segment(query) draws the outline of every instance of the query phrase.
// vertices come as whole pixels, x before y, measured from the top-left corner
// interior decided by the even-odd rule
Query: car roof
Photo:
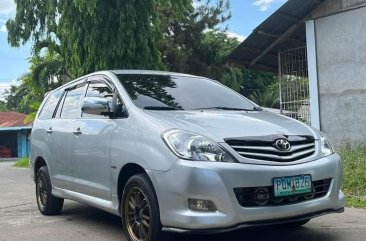
[[[173,72],[164,71],[148,70],[130,70],[126,69],[128,70],[109,70],[115,74],[138,74],[155,75],[176,75],[181,76],[201,78],[202,77],[188,74]]]
[[[136,74],[157,75],[171,75],[187,77],[198,78],[203,78],[208,79],[205,77],[197,76],[188,74],[172,72],[165,71],[147,70],[137,70],[127,69],[125,70],[105,70],[94,72],[91,73],[77,78],[45,94],[46,97],[49,93],[50,93],[69,86],[72,85],[81,80],[95,75],[107,75],[112,73],[117,75],[122,74]]]

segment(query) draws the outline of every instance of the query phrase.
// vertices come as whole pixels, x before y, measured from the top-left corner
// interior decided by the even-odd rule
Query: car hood
[[[319,134],[310,127],[298,121],[284,116],[271,113],[264,111],[252,111],[248,112],[242,111],[216,111],[207,110],[203,111],[144,111],[148,114],[160,120],[167,130],[175,128],[190,131],[210,138],[218,142],[223,142],[225,138],[246,137],[277,135],[302,135],[313,136],[317,139],[319,138]]]

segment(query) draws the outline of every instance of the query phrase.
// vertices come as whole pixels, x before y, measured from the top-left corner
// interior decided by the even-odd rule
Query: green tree
[[[26,96],[30,93],[29,90],[25,84],[22,84],[18,86],[11,86],[10,89],[5,91],[5,95],[6,109],[9,111],[14,111],[24,113],[29,113],[31,109],[27,106],[25,106],[20,104],[25,97]]]
[[[122,1],[115,0],[103,1],[93,0],[89,1],[83,0],[78,1],[68,0],[21,1],[17,0],[17,12],[15,18],[8,21],[6,26],[9,30],[8,41],[13,46],[18,46],[30,40],[34,42],[33,54],[30,59],[31,67],[29,73],[21,77],[21,85],[8,96],[10,105],[15,108],[12,104],[16,98],[20,104],[16,109],[28,113],[33,113],[39,105],[45,93],[75,77],[101,69],[118,69],[122,68],[147,69],[167,69],[171,71],[183,72],[206,76],[219,80],[224,84],[238,91],[242,88],[243,73],[240,69],[228,67],[225,62],[228,55],[240,43],[235,39],[230,38],[223,32],[226,30],[225,23],[230,17],[229,6],[229,0],[218,0],[215,5],[210,0],[196,8],[192,8],[192,0]]]
[[[127,68],[142,69],[160,69],[164,68],[158,46],[162,33],[158,11],[159,6],[164,6],[169,9],[176,18],[183,17],[181,13],[192,9],[192,0],[147,0],[143,1],[127,0],[123,1],[117,0],[102,1],[98,0],[46,0],[42,1],[32,0],[27,1],[15,0],[17,6],[16,17],[7,21],[8,35],[8,41],[13,46],[18,46],[32,39],[36,45],[45,40],[60,44],[61,55],[65,60],[66,67],[70,73],[74,77],[98,70]]]
[[[250,99],[259,105],[264,107],[275,108],[279,108],[280,103],[280,99],[279,95],[278,86],[273,86],[266,89],[262,92],[258,91],[252,93],[249,97]]]
[[[0,100],[0,112],[4,112],[7,111],[6,102],[2,100]]]
[[[278,90],[278,77],[276,74],[272,73],[265,72],[248,69],[243,69],[242,71],[243,75],[242,88],[241,92],[243,95],[248,97],[255,93],[259,93],[263,94],[268,88],[274,88],[271,86],[275,85]]]
[[[170,71],[178,72],[182,72],[204,76],[218,80],[235,90],[239,91],[241,87],[242,75],[241,70],[239,69],[226,66],[226,60],[231,51],[239,45],[238,39],[233,38],[229,38],[225,32],[226,30],[225,23],[231,16],[229,9],[231,8],[228,0],[219,0],[215,3],[209,0],[195,9],[183,12],[186,16],[181,19],[172,19],[169,9],[162,7],[160,11],[162,21],[161,26],[165,33],[159,47],[162,53],[164,63]]]
[[[7,109],[14,111],[30,114],[30,117],[26,120],[31,121],[34,116],[46,93],[59,86],[71,80],[71,75],[70,77],[65,66],[65,62],[59,54],[55,52],[54,48],[48,47],[45,50],[43,54],[39,54],[43,48],[38,45],[34,47],[33,56],[29,59],[30,67],[29,72],[18,79],[20,86],[11,86],[10,90],[6,91],[5,98],[7,105]],[[43,47],[47,46],[44,43]]]
[[[161,22],[161,28],[164,34],[159,46],[161,52],[163,57],[163,62],[167,67],[171,71],[189,73],[199,75],[206,75],[208,67],[217,61],[212,54],[215,52],[207,43],[212,43],[214,38],[220,37],[213,32],[222,32],[227,29],[223,27],[225,23],[231,16],[229,10],[229,0],[218,0],[217,4],[213,4],[211,0],[209,0],[204,4],[202,4],[198,7],[189,11],[183,11],[184,17],[179,19],[171,17],[170,8],[164,7],[160,8]],[[216,51],[219,53],[222,51]]]
[[[228,37],[224,32],[211,31],[204,33],[202,43],[202,54],[204,61],[207,65],[206,69],[202,74],[208,77],[219,80],[220,82],[236,91],[240,91],[243,79],[243,76],[241,70],[237,68],[227,66],[226,63],[227,58],[231,51],[236,48],[239,44],[237,39]]]

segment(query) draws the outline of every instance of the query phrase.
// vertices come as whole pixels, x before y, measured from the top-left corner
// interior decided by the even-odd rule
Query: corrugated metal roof
[[[232,64],[236,64],[250,68],[267,71],[276,72],[278,71],[278,51],[306,46],[306,41],[305,18],[324,0],[289,0],[255,29],[252,34],[231,53],[229,57],[229,62]]]
[[[0,128],[11,127],[25,127],[30,125],[24,123],[24,119],[25,119],[27,115],[25,114],[20,113],[16,112],[0,112]]]
[[[32,126],[26,126],[22,127],[0,127],[0,132],[16,131],[25,130],[31,130],[32,128]]]

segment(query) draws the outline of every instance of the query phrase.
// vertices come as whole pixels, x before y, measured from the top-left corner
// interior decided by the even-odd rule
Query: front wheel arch
[[[139,165],[134,163],[127,163],[129,164],[125,164],[121,169],[119,173],[117,186],[117,190],[118,198],[119,202],[121,202],[121,198],[126,184],[131,177],[138,174],[146,173],[145,169]]]
[[[151,186],[155,194],[155,197],[159,200],[156,196],[156,191],[154,185],[145,169],[141,166],[135,163],[129,163],[124,165],[122,169],[120,170],[118,179],[117,188],[118,199],[119,203],[119,208],[118,206],[119,214],[121,211],[122,203],[122,195],[125,187],[129,179],[135,175],[142,174],[146,174],[146,175]],[[158,208],[159,206],[159,201],[158,203]],[[159,210],[160,212],[160,207]]]

